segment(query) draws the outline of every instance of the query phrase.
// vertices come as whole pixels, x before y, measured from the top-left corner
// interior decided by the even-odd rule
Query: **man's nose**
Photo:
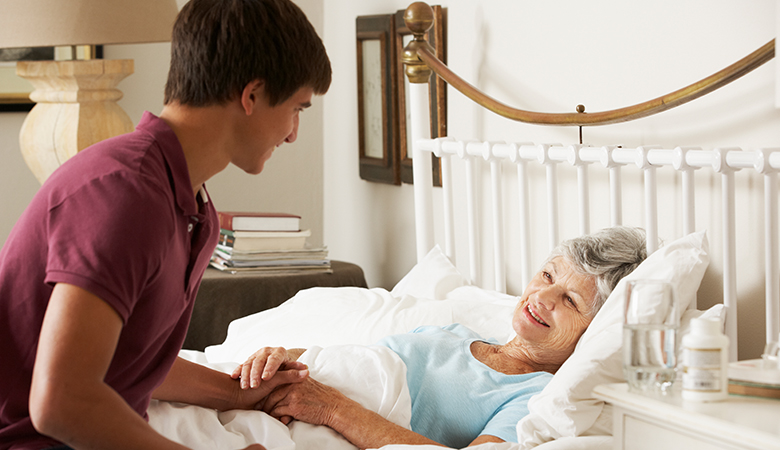
[[[296,114],[294,121],[293,128],[290,134],[285,138],[285,142],[289,143],[293,143],[297,138],[298,129],[299,123],[299,118]]]

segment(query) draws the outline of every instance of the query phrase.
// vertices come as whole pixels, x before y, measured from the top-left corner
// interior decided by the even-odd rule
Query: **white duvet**
[[[372,345],[384,336],[409,332],[419,326],[461,323],[484,337],[506,343],[512,336],[511,317],[518,298],[467,285],[464,279],[438,249],[434,248],[393,290],[352,288],[315,288],[302,291],[279,307],[239,319],[230,324],[225,342],[201,352],[182,351],[183,357],[228,373],[257,349],[266,346],[310,349],[300,357],[309,367],[312,377],[341,391],[367,408],[408,429],[411,409],[403,361],[386,348]],[[579,342],[575,351],[544,390],[529,401],[529,415],[519,420],[517,428],[519,443],[485,444],[473,448],[480,450],[510,450],[602,449],[611,447],[611,410],[590,394],[594,385],[622,381],[621,344],[623,281],[607,301]],[[239,449],[258,442],[268,449],[355,449],[347,441],[327,427],[313,426],[295,421],[288,427],[260,411],[234,411],[219,413],[204,408],[153,401],[149,408],[150,424],[162,434],[194,449]],[[649,278],[667,280],[673,284],[681,306],[691,304],[708,263],[706,235],[695,233],[669,244],[653,254],[627,278]],[[391,445],[382,450],[416,449],[438,449],[442,447]]]

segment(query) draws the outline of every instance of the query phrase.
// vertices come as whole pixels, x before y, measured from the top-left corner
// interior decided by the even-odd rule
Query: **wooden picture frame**
[[[29,112],[35,104],[29,97],[33,89],[30,82],[16,75],[16,62],[31,60],[51,60],[70,57],[74,47],[30,47],[28,48],[18,48],[0,49],[0,112]],[[91,58],[99,59],[103,57],[103,45],[97,46],[75,46],[79,59],[85,55]]]
[[[360,177],[365,180],[400,185],[400,163],[396,148],[397,133],[395,129],[396,117],[396,83],[395,64],[394,15],[384,15],[362,16],[356,18],[358,111],[359,151],[359,167]]]
[[[27,81],[16,75],[16,62],[23,60],[53,60],[55,55],[55,51],[54,47],[37,47],[33,48],[22,48],[0,49],[0,111],[5,112],[21,112],[30,111],[35,103],[28,98],[33,89],[31,84]]]
[[[398,103],[397,110],[398,136],[397,140],[400,158],[401,181],[405,183],[413,183],[411,150],[407,130],[408,114],[405,106],[407,102],[406,96],[408,80],[405,74],[402,53],[407,42],[412,38],[410,30],[406,26],[403,19],[404,10],[398,10],[395,17],[396,65],[397,93]],[[446,82],[433,73],[429,82],[431,134],[432,138],[447,136],[446,89]],[[440,5],[433,5],[434,19],[434,24],[426,35],[426,39],[435,49],[437,58],[446,63],[446,33],[444,11]],[[438,157],[432,154],[433,180],[434,186],[441,186],[441,163]]]

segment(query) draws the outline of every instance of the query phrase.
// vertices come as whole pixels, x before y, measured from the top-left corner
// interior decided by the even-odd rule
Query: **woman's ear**
[[[243,109],[246,115],[251,115],[253,111],[257,108],[259,102],[263,102],[265,98],[264,85],[264,80],[254,80],[246,85],[242,91],[240,100],[242,109]]]

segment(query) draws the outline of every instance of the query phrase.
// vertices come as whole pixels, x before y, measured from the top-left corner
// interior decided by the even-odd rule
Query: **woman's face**
[[[563,257],[557,257],[547,263],[541,271],[537,273],[526,288],[515,310],[513,318],[513,327],[524,346],[547,359],[561,363],[572,353],[579,338],[592,320],[597,288],[593,277],[582,275],[575,271],[567,259]]]

